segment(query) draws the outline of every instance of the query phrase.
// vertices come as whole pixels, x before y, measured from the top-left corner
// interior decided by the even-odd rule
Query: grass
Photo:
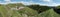
[[[7,13],[6,9],[2,6],[0,6],[0,12],[3,17],[5,16],[5,13]]]
[[[25,9],[19,10],[18,11],[16,10],[12,11],[14,10],[8,10],[8,11],[2,6],[0,6],[0,17],[28,17],[26,16],[30,17],[34,16],[35,17],[60,17],[60,15],[53,11],[53,9],[50,9],[43,12],[39,14],[37,14],[37,11],[27,7],[23,8]]]
[[[39,13],[39,17],[60,17],[60,15],[53,11],[53,9],[49,9],[51,10],[48,10],[40,14]]]
[[[9,10],[8,11],[3,6],[0,6],[0,12],[2,17],[3,16],[3,17],[11,17],[12,15],[15,16],[15,17],[18,16],[18,13],[16,13],[15,11]],[[17,15],[15,16],[15,15]]]

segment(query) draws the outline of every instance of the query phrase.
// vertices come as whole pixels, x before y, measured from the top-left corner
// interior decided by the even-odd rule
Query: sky
[[[60,5],[60,0],[0,0],[0,4],[4,4],[11,3],[22,3],[27,5],[34,4],[46,5],[49,6],[56,6]]]

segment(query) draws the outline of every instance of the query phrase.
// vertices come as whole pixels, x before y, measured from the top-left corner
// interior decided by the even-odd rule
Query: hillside
[[[53,9],[54,8],[46,7],[48,6],[36,5],[32,5],[26,6],[20,3],[19,5],[17,4],[18,5],[14,4],[10,4],[5,6],[1,5],[0,8],[0,17],[60,17],[60,15],[56,13]],[[17,9],[18,9],[20,10],[11,10],[11,8]],[[21,6],[25,8],[20,9],[18,8],[22,7]],[[21,4],[21,5],[20,6],[20,4]],[[16,7],[17,5],[17,8]],[[9,9],[9,7],[10,7],[10,8]],[[40,12],[41,11],[43,12]],[[39,14],[38,15],[38,13],[39,13]]]

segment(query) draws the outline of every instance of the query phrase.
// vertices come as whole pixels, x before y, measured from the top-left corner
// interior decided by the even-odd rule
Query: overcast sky
[[[38,4],[43,5],[54,6],[60,5],[60,0],[5,0],[0,0],[0,4],[5,4],[9,2],[8,1],[10,2],[9,3],[21,3],[19,2],[26,4]]]

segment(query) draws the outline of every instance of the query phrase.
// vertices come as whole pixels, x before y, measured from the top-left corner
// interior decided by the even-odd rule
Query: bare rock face
[[[20,6],[22,7],[11,8],[11,10],[21,10],[25,7]]]
[[[16,8],[20,10],[24,8],[25,7],[18,7],[20,8]]]

